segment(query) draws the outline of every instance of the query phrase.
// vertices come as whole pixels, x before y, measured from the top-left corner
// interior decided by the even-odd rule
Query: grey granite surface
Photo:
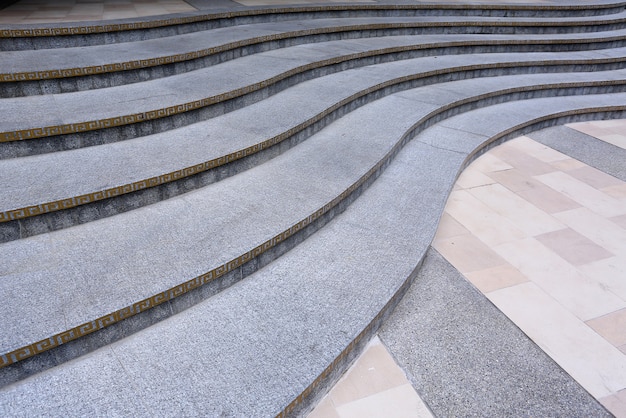
[[[540,417],[556,416],[579,417],[609,417],[613,416],[535,344],[435,250],[430,248],[423,266],[412,286],[378,334],[408,376],[419,395],[438,417],[464,416],[499,417]]]
[[[570,156],[617,178],[626,182],[626,150],[568,127],[564,126],[559,126],[538,131],[528,135],[531,138],[558,151]]]
[[[254,145],[290,130],[340,101],[376,85],[390,80],[463,66],[509,62],[532,62],[537,60],[564,59],[564,53],[538,53],[518,57],[513,54],[482,54],[455,56],[428,57],[393,62],[344,71],[300,83],[265,100],[212,119],[166,132],[101,146],[13,159],[0,160],[0,177],[4,179],[0,201],[0,210],[4,211],[73,197],[135,182],[193,166]],[[532,74],[492,77],[437,84],[420,88],[419,94],[422,101],[431,96],[436,99],[433,103],[443,105],[452,100],[459,100],[493,91],[567,82],[602,82],[624,79],[625,70],[591,72],[570,72],[563,74]],[[576,56],[596,57],[595,53],[581,53]],[[463,77],[460,72],[452,77]],[[397,86],[406,89],[412,85]]]

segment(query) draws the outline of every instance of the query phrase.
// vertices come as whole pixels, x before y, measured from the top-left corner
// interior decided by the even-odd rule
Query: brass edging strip
[[[225,12],[147,21],[98,25],[16,29],[0,29],[0,38],[37,37],[81,35],[149,29],[221,19],[228,19],[240,17],[255,16],[266,14],[287,14],[335,11],[351,11],[408,10],[433,9],[456,10],[466,9],[477,10],[527,10],[546,11],[587,10],[591,8],[597,10],[626,7],[626,1],[608,4],[586,5],[513,5],[474,4],[461,6],[450,4],[396,5],[344,5],[268,8]]]
[[[411,274],[407,277],[394,294],[378,313],[368,324],[340,353],[322,372],[318,377],[284,408],[275,418],[284,418],[288,417],[315,391],[322,385],[324,381],[334,370],[352,351],[363,339],[371,334],[377,327],[379,322],[389,313],[389,309],[396,305],[402,297],[410,285],[414,277],[421,266],[425,256],[425,254],[419,261],[416,267]],[[584,114],[601,113],[616,111],[626,111],[626,106],[607,106],[609,107],[587,108],[561,112],[554,114],[541,117],[528,121],[506,130],[490,138],[469,154],[461,166],[472,160],[474,155],[490,144],[510,134],[525,128],[548,120],[557,119],[564,117]]]
[[[305,121],[278,135],[264,141],[222,156],[172,172],[95,192],[58,200],[0,212],[0,223],[23,219],[68,209],[114,197],[169,183],[201,173],[257,153],[277,144],[283,141],[319,121],[343,106],[361,97],[371,93],[397,84],[437,75],[478,70],[519,66],[529,67],[537,64],[537,62],[522,63],[510,62],[504,63],[481,65],[473,65],[447,68],[446,71],[435,70],[401,77],[386,81],[354,94],[344,99]],[[566,83],[555,85],[542,85],[535,89],[530,88],[498,90],[497,94],[506,94],[518,91],[527,91],[558,87],[567,88],[579,86],[597,86],[626,83],[622,80]],[[562,62],[540,62],[544,65],[558,65]],[[455,106],[463,103],[455,102]],[[582,64],[576,60],[574,63]],[[496,95],[490,94],[487,97]],[[482,99],[482,95],[477,98]]]
[[[487,24],[479,24],[480,22],[472,22],[478,24],[464,24],[463,22],[442,22],[436,23],[426,22],[396,24],[392,23],[378,24],[369,24],[335,27],[311,29],[261,36],[224,44],[205,49],[179,54],[91,66],[10,73],[0,73],[0,83],[8,82],[34,81],[87,76],[140,69],[183,62],[202,58],[219,53],[256,44],[299,37],[341,32],[391,29],[398,28],[402,29],[423,27],[492,26],[509,26],[502,22],[494,22]],[[613,36],[604,38],[574,39],[518,40],[494,40],[495,45],[501,42],[513,45],[552,44],[574,44],[596,42],[608,42],[625,39],[625,36]],[[449,42],[459,44],[463,46],[486,45],[488,41],[461,41]],[[618,23],[626,23],[626,18],[621,18]],[[427,49],[426,45],[414,49]],[[444,47],[448,42],[438,42]],[[542,25],[531,25],[529,22],[527,26],[544,26]]]
[[[412,45],[351,54],[311,63],[292,69],[263,81],[203,99],[145,112],[77,123],[51,126],[12,131],[0,132],[0,143],[42,138],[46,137],[91,131],[128,125],[176,115],[186,112],[200,109],[224,101],[242,96],[256,91],[299,73],[351,60],[365,58],[370,56],[394,53],[420,49],[420,45]],[[589,39],[571,39],[564,41],[560,40],[520,41],[516,42],[500,41],[491,42],[484,45],[522,45],[563,43],[567,44],[584,43],[590,43]],[[626,39],[626,35],[617,37],[605,38],[597,41],[604,42],[609,42]],[[446,47],[445,43],[428,45],[428,48]],[[458,42],[453,42],[451,46],[463,45]]]
[[[448,105],[440,109],[436,109],[420,119],[392,148],[382,159],[339,195],[307,217],[270,239],[246,253],[188,281],[111,313],[34,343],[0,355],[0,369],[26,359],[114,324],[180,296],[215,280],[267,251],[315,221],[328,212],[361,186],[393,157],[404,145],[405,138],[414,128],[452,105]],[[542,117],[516,127],[518,128],[549,119],[564,116],[596,112],[606,112],[616,110],[625,110],[626,106],[613,106],[561,112],[557,114]]]

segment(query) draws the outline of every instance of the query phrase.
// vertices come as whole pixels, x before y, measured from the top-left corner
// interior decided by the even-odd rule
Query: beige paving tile
[[[430,413],[408,381],[404,373],[396,363],[380,339],[376,335],[367,346],[361,355],[344,375],[308,416],[308,418],[323,418],[377,416],[431,417]]]
[[[509,264],[499,266],[465,274],[466,278],[482,292],[485,293],[491,292],[499,289],[516,285],[521,283],[528,282],[528,278],[512,266]]]
[[[622,227],[622,228],[626,229],[626,215],[621,215],[619,216],[610,218],[609,220],[614,223]]]
[[[614,198],[623,201],[625,206],[626,204],[626,183],[621,183],[623,184],[607,187],[600,189],[602,192]]]
[[[481,240],[488,245],[496,245],[525,237],[527,235],[516,227],[514,223],[499,214],[480,201],[467,191],[461,190],[451,193],[446,206],[445,211]]]
[[[607,258],[613,257],[614,255],[602,247],[580,234],[570,228],[566,228],[558,231],[551,232],[537,236],[536,239],[568,262],[576,266],[590,263]]]
[[[543,162],[552,162],[570,159],[570,157],[532,139],[526,136],[521,136],[506,143],[511,147],[527,154]]]
[[[538,208],[508,189],[499,184],[494,184],[474,188],[468,191],[473,196],[489,207],[492,210],[504,218],[508,219],[518,229],[528,236],[533,236],[563,229],[565,226],[553,217]]]
[[[604,288],[626,301],[626,257],[622,256],[620,257],[613,257],[581,266],[578,266],[578,270],[588,277],[593,279],[601,284]]]
[[[626,307],[626,302],[608,290],[594,279],[586,276],[534,238],[529,238],[493,247],[494,251],[553,298],[574,315],[582,320],[588,320]]]
[[[487,294],[488,298],[575,379],[596,398],[608,396],[626,387],[626,356],[610,344],[533,283],[524,283],[519,285],[498,290]]]
[[[626,345],[626,308],[606,315],[601,317],[586,321],[587,325],[596,331],[600,335],[612,344],[617,347],[624,345]]]
[[[488,153],[481,156],[469,166],[475,169],[484,173],[488,173],[497,171],[506,170],[512,169],[513,167],[491,153]]]
[[[550,164],[542,161],[518,150],[511,146],[507,146],[506,143],[501,146],[494,148],[491,153],[507,163],[530,176],[539,175],[552,172],[556,169]]]
[[[470,232],[465,228],[462,225],[446,212],[444,212],[441,219],[435,236],[435,240],[448,238],[460,235],[466,235]]]
[[[496,183],[493,179],[476,169],[470,166],[463,171],[457,180],[456,184],[461,188],[466,189],[484,185]]]
[[[488,173],[488,176],[496,182],[503,185],[510,190],[516,192],[531,190],[536,188],[545,187],[542,183],[529,176],[517,169],[512,169],[506,170]]]
[[[307,418],[340,418],[340,416],[336,410],[335,406],[333,405],[332,400],[328,397],[324,397],[320,403],[316,405],[313,411],[307,415]]]
[[[542,185],[538,187],[516,192],[519,196],[540,209],[549,214],[580,208],[580,204],[562,194],[547,186]]]
[[[619,147],[626,149],[626,122],[625,118],[620,120],[598,121],[594,121],[570,124],[566,126],[605,141]]]
[[[458,270],[463,274],[486,269],[503,265],[506,262],[486,245],[473,235],[463,235],[454,237],[437,240],[434,241],[433,246],[438,251]]]
[[[338,407],[344,404],[355,401],[398,386],[408,383],[405,374],[397,365],[380,340],[376,337],[367,347],[362,354],[329,395],[334,405]]]
[[[608,219],[586,208],[580,208],[554,214],[555,217],[568,226],[597,244],[603,247],[614,254],[623,256],[626,255],[626,231]]]
[[[619,200],[614,198],[563,172],[554,172],[534,177],[539,181],[586,207],[603,216],[611,217],[620,215],[626,213],[626,205]]]
[[[626,345],[622,345],[624,346],[619,347],[619,350],[625,354],[626,356]]]
[[[617,418],[626,418],[626,390],[622,390],[616,394],[599,399],[600,402]]]
[[[425,418],[432,417],[432,415],[419,398],[410,384],[403,385],[339,407],[337,409],[340,418],[378,418],[383,417],[406,418]]]
[[[567,171],[583,167],[585,166],[585,164],[578,160],[574,159],[566,159],[566,160],[551,162],[550,165],[556,169],[562,171]]]
[[[620,186],[624,184],[624,182],[595,168],[586,165],[586,166],[568,171],[568,174],[597,189],[600,189],[615,186]]]

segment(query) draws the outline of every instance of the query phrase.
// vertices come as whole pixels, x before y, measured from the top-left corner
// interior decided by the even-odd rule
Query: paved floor
[[[459,178],[445,211],[433,246],[460,272],[563,368],[617,417],[626,417],[626,183],[534,141],[531,136],[519,138],[494,149],[474,162]],[[431,415],[383,343],[376,337],[350,370],[313,412],[310,417],[356,417],[388,415],[422,417]],[[121,0],[111,1],[63,0],[52,3],[45,0],[22,0],[0,11],[0,23],[33,23],[102,20],[194,11],[195,7],[182,0]],[[626,121],[606,121],[568,125],[571,128],[626,149]],[[239,0],[241,5],[294,4],[295,0]]]
[[[460,176],[449,199],[433,245],[444,257],[566,371],[617,417],[626,417],[626,183],[531,139],[532,135],[505,143],[477,159]],[[377,410],[395,411],[393,416],[410,417],[431,416],[415,391],[406,386],[406,377],[379,339],[375,341],[309,417],[352,417],[377,416]],[[626,149],[626,120],[572,124],[568,127]]]

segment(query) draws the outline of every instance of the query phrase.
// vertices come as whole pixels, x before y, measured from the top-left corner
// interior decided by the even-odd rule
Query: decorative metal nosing
[[[302,220],[260,245],[240,256],[202,275],[160,293],[89,322],[82,324],[71,329],[26,346],[17,349],[5,354],[0,355],[0,368],[8,366],[89,334],[166,302],[214,280],[242,265],[284,241],[322,216],[348,196],[359,187],[374,173],[381,167],[385,160],[381,160],[363,176],[338,196]]]
[[[399,84],[423,77],[440,74],[434,71],[404,76],[383,82],[357,93],[353,94],[298,125],[274,137],[248,147],[217,158],[172,172],[116,187],[78,196],[21,208],[0,212],[0,223],[23,219],[48,213],[67,209],[148,188],[154,187],[198,174],[254,154],[281,142],[317,122],[336,110],[350,102],[375,91],[383,89],[395,84]],[[560,87],[565,88],[577,85],[589,85],[598,86],[607,85],[620,81],[618,80],[587,83],[568,83],[551,86],[531,86],[539,88],[545,88]],[[491,68],[491,64],[479,66],[454,67],[446,69],[451,72],[456,71]],[[519,89],[513,88],[505,91],[499,91],[498,94],[517,91],[526,91],[530,88]],[[480,97],[487,97],[493,94],[486,94]]]

